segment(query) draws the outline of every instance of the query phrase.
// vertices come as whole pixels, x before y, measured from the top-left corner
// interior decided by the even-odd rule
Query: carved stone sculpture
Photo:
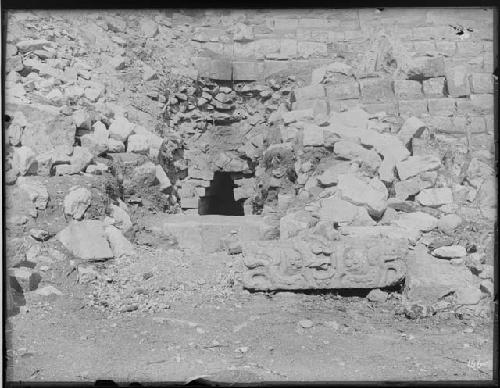
[[[243,248],[244,262],[247,268],[243,278],[243,284],[246,289],[261,290],[334,289],[341,288],[379,288],[393,285],[404,278],[406,271],[406,258],[408,251],[408,242],[404,239],[374,238],[354,238],[346,237],[339,240],[330,240],[318,235],[311,235],[304,238],[276,241],[262,241],[246,243]]]

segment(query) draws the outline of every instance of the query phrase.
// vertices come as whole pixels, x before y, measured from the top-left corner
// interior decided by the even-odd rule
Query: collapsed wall
[[[435,292],[436,299],[463,285],[469,267],[486,274],[492,263],[493,224],[496,214],[494,163],[494,93],[493,10],[473,9],[251,10],[164,11],[67,14],[59,12],[11,13],[6,48],[7,184],[30,192],[31,214],[36,221],[38,199],[53,196],[38,188],[42,177],[45,183],[67,177],[102,175],[111,205],[104,211],[84,212],[76,219],[105,219],[133,237],[132,227],[117,223],[119,209],[134,214],[137,225],[147,212],[194,214],[261,215],[272,230],[265,239],[281,239],[266,253],[269,242],[239,247],[247,261],[246,287],[257,289],[345,287],[386,287],[407,278],[406,248],[423,244],[433,260],[421,259],[445,277],[452,272],[454,281]],[[389,239],[395,246],[378,247],[378,260],[369,258],[375,240]],[[490,290],[487,274],[466,287]],[[412,278],[415,293],[428,274]]]

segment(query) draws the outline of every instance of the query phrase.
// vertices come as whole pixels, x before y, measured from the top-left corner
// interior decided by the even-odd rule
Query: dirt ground
[[[92,382],[98,379],[111,379],[117,382],[184,382],[196,378],[230,382],[288,381],[489,380],[493,378],[493,323],[491,318],[444,312],[425,319],[411,320],[398,313],[401,303],[399,294],[393,293],[385,303],[369,302],[362,294],[352,295],[329,293],[306,294],[282,292],[271,294],[247,292],[238,286],[239,257],[222,254],[205,255],[176,250],[142,249],[138,260],[97,266],[97,279],[87,281],[67,263],[53,270],[47,281],[63,292],[62,296],[41,297],[31,293],[25,294],[26,302],[20,312],[6,321],[7,381],[69,381]],[[116,304],[128,300],[131,307]],[[236,285],[229,278],[225,274],[232,274]]]

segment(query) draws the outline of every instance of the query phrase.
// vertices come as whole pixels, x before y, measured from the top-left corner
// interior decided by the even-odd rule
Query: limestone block
[[[282,241],[264,241],[247,243],[243,244],[244,262],[247,270],[244,274],[243,283],[245,288],[255,290],[267,290],[286,289],[290,290],[311,289],[359,288],[378,288],[388,286],[396,283],[405,276],[405,263],[407,252],[407,243],[405,239],[374,238],[365,238],[361,239],[345,237],[337,241],[333,241],[317,236],[307,238],[300,238]]]
[[[392,86],[392,80],[383,78],[375,78],[365,78],[360,80],[360,84],[361,94],[363,102],[383,102],[385,103],[389,100],[394,100],[395,97]]]
[[[442,97],[444,94],[445,81],[445,77],[437,77],[433,78],[430,78],[426,80],[423,81],[423,91],[426,97]]]
[[[470,87],[468,77],[468,68],[464,65],[458,65],[454,66],[450,65],[446,69],[446,77],[448,93],[451,96],[455,97],[466,96],[470,95]]]
[[[418,99],[422,97],[422,85],[420,82],[412,80],[395,80],[394,85],[395,93],[397,97],[403,100],[407,100]]]
[[[356,99],[360,97],[359,85],[356,80],[352,79],[352,81],[346,81],[326,86],[327,95],[330,100]]]

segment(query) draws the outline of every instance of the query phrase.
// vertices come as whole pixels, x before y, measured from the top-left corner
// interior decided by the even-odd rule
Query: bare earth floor
[[[439,316],[413,321],[394,314],[396,298],[378,306],[362,298],[282,293],[270,296],[250,293],[235,292],[208,302],[199,293],[185,292],[183,298],[171,304],[169,309],[153,314],[142,314],[137,311],[115,315],[110,315],[85,307],[81,297],[59,298],[30,303],[28,299],[29,311],[8,319],[7,336],[11,342],[9,347],[7,377],[11,381],[93,381],[97,379],[112,379],[116,381],[185,381],[205,374],[217,381],[259,381],[422,380],[488,380],[492,378],[492,323],[487,320],[471,319],[461,320],[454,316]],[[302,327],[299,322],[305,319],[313,321],[313,327]]]

